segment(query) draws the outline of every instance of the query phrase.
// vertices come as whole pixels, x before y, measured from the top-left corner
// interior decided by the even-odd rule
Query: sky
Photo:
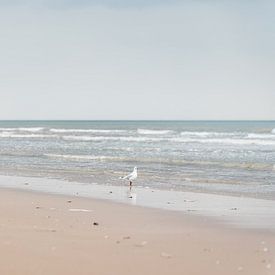
[[[240,119],[275,120],[275,0],[169,0],[132,0],[0,0],[0,119],[166,119],[207,120]]]

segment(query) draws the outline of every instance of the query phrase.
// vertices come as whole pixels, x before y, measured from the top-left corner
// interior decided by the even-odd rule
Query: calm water
[[[122,185],[118,177],[129,171],[136,165],[139,169],[139,177],[136,185],[165,189],[205,191],[209,192],[264,197],[275,199],[275,121],[238,121],[130,121],[0,121],[0,173],[5,174],[25,175],[58,178],[91,184],[96,183],[101,184]]]

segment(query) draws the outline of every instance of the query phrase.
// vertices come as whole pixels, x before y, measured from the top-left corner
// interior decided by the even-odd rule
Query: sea
[[[115,186],[127,185],[128,183],[118,178],[132,171],[133,167],[138,166],[138,178],[133,184],[138,187],[170,190],[199,192],[262,198],[275,200],[275,121],[0,121],[0,174],[60,179],[69,182]]]

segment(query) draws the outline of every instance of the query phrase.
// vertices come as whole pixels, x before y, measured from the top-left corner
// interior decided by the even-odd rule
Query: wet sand
[[[153,209],[128,205],[101,200],[60,195],[56,195],[6,189],[2,188],[0,192],[0,256],[1,260],[0,274],[104,274],[108,275],[115,274],[184,274],[189,275],[196,274],[247,274],[251,275],[274,274],[275,244],[275,234],[266,230],[240,229],[229,228],[208,217],[196,217],[182,212]]]

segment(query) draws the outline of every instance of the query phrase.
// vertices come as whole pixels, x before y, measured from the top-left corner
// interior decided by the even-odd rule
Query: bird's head
[[[137,171],[139,169],[136,167],[134,167],[134,171]]]

